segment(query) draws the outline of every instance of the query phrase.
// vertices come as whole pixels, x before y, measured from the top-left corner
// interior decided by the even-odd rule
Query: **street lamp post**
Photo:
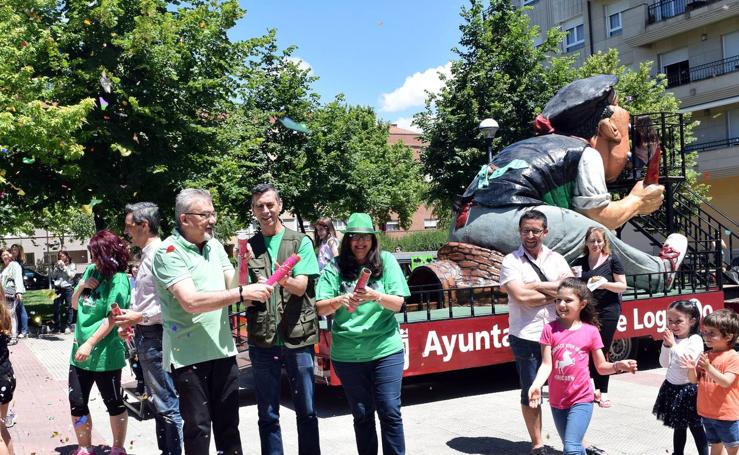
[[[488,165],[492,160],[492,143],[493,139],[499,128],[498,122],[491,118],[487,118],[481,121],[478,128],[482,133],[485,138],[487,148],[488,156]]]

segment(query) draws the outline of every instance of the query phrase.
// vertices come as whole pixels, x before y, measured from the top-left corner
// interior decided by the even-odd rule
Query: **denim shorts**
[[[723,443],[724,446],[728,448],[739,447],[739,421],[733,421],[719,420],[703,417],[703,425],[705,430],[707,441],[711,444]]]
[[[541,345],[537,342],[522,339],[511,335],[509,339],[510,346],[514,356],[520,384],[521,388],[521,405],[529,406],[528,392],[535,378],[542,361],[541,356]]]

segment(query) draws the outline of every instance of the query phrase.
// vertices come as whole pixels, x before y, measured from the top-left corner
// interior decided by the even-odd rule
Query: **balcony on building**
[[[666,39],[719,22],[739,14],[739,0],[661,0],[652,2],[648,5],[640,5],[630,9],[625,16],[625,21],[636,20],[638,25],[628,32],[624,31],[624,42],[631,46],[647,46]]]
[[[739,55],[695,66],[689,66],[689,62],[686,60],[669,65],[664,68],[668,83],[667,87],[671,88],[714,78],[739,71]]]

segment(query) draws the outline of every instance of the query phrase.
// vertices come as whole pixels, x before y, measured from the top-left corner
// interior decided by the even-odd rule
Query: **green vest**
[[[275,346],[278,336],[287,348],[299,348],[317,343],[319,327],[315,306],[315,280],[309,277],[305,294],[300,297],[291,294],[279,284],[275,284],[274,291],[269,301],[264,305],[258,305],[247,308],[247,319],[248,341],[250,345],[267,348]],[[249,272],[252,282],[256,282],[259,278],[267,278],[271,275],[272,263],[266,247],[263,235],[259,232],[249,240],[254,255],[249,262]],[[281,264],[292,254],[297,253],[305,235],[286,228],[278,251],[277,262]]]

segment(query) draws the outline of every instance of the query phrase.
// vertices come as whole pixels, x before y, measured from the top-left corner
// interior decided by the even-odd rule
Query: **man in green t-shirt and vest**
[[[209,192],[201,189],[184,189],[177,195],[175,210],[177,226],[169,237],[162,242],[154,254],[152,269],[161,305],[163,324],[163,367],[171,372],[179,397],[180,412],[184,422],[183,433],[185,453],[194,455],[209,454],[211,425],[217,452],[227,454],[242,454],[239,430],[238,370],[235,358],[237,353],[228,320],[228,306],[239,301],[267,301],[273,288],[265,284],[254,284],[229,288],[234,276],[234,270],[221,243],[213,238],[213,228],[216,221],[216,215]]]
[[[312,243],[308,237],[285,227],[279,217],[283,207],[278,191],[271,184],[260,184],[252,189],[252,211],[260,226],[260,232],[249,240],[252,255],[249,261],[249,271],[252,282],[269,277],[276,268],[276,264],[281,264],[294,252],[302,258],[293,269],[291,274],[277,284],[271,297],[264,305],[254,305],[247,310],[249,351],[255,380],[255,392],[258,408],[258,422],[262,454],[283,454],[283,448],[279,420],[281,369],[285,367],[289,381],[297,420],[299,455],[320,454],[318,423],[313,404],[313,381],[314,345],[318,340],[318,321],[315,309],[315,293],[314,286],[319,270]]]

